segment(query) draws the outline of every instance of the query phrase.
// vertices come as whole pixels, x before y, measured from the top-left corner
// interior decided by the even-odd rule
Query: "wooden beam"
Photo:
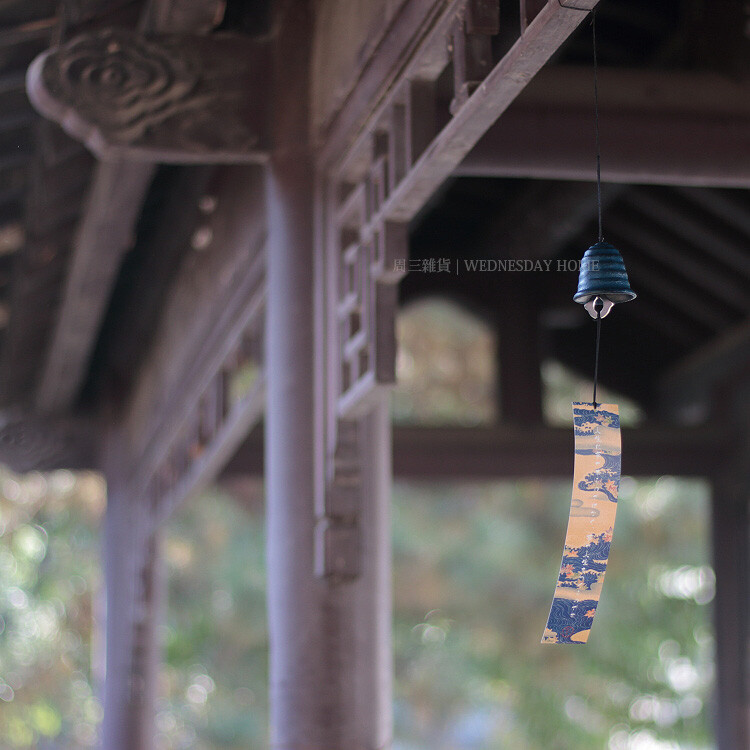
[[[150,448],[146,432],[135,430],[115,392],[108,392],[101,406],[106,454],[104,467],[109,489],[108,505],[105,521],[105,565],[107,600],[106,675],[101,745],[109,750],[153,750],[156,735],[154,721],[159,655],[158,631],[162,620],[157,533],[159,500],[152,474],[141,471],[141,450]],[[86,295],[87,304],[95,311],[102,311],[108,302],[112,285],[120,266],[123,248],[128,247],[134,234],[139,211],[149,185],[153,166],[123,162],[100,164],[89,194],[101,200],[90,200],[77,237],[91,237],[86,246],[77,246],[72,268],[79,268],[76,279],[92,278],[83,266],[87,254],[94,264],[101,260],[104,273],[94,276],[101,288]],[[71,369],[77,375],[66,382],[66,398],[55,397],[48,405],[56,409],[69,408],[78,392],[91,348],[101,322],[98,314],[87,328],[82,341],[76,343],[74,287],[69,282],[62,304],[67,326],[57,328],[48,370],[66,370],[58,358],[67,356],[66,342],[73,341],[76,360]],[[172,0],[152,0],[142,25],[146,30],[179,32],[205,28],[205,3],[183,3],[175,19],[169,12]],[[109,238],[96,230],[107,225],[112,206],[117,206],[115,213],[129,220],[115,224],[117,235]],[[100,258],[108,254],[111,242],[118,257],[114,260]],[[172,28],[157,28],[170,17]],[[55,393],[51,382],[41,394]],[[188,438],[187,450],[194,447],[192,433]],[[212,415],[212,423],[218,422],[218,408]],[[118,191],[118,182],[123,180],[124,190]],[[178,456],[183,463],[187,457],[184,452]],[[185,437],[179,434],[172,437],[184,441]],[[157,395],[164,398],[167,394],[160,390]],[[147,428],[153,428],[153,423],[146,420]],[[109,205],[100,199],[109,196]]]
[[[717,219],[724,226],[750,236],[750,204],[747,200],[747,194],[743,192],[729,193],[722,191],[684,187],[672,189],[689,202],[691,206],[697,206]],[[704,225],[691,218],[689,225],[681,221],[680,226],[694,238],[710,247],[717,256],[721,257],[721,250],[716,249],[717,237],[705,238],[702,232],[706,232]],[[745,275],[750,275],[750,259],[745,252],[739,257],[733,252],[728,262],[739,267]]]
[[[654,297],[639,296],[639,305],[626,308],[624,312],[627,316],[631,316],[639,320],[645,325],[657,330],[668,339],[670,339],[685,349],[690,349],[703,342],[709,335],[699,327],[686,320],[664,305]]]
[[[713,74],[602,69],[600,73],[600,104],[603,180],[611,182],[704,186],[709,187],[750,187],[750,92],[747,84]],[[568,180],[591,180],[594,173],[592,134],[592,83],[590,69],[555,67],[542,71],[455,170],[455,174],[466,176],[523,177]]]
[[[393,438],[393,470],[396,478],[423,481],[449,481],[497,480],[530,477],[554,479],[570,477],[573,464],[573,440],[571,429],[541,426],[531,427],[503,425],[495,428],[435,428],[395,426]],[[717,428],[676,428],[660,425],[623,429],[623,471],[625,475],[640,476],[672,475],[690,477],[712,477],[725,460],[732,446],[732,435]],[[222,477],[261,474],[263,467],[263,440],[261,430],[256,430],[250,435],[224,469]]]
[[[275,49],[276,75],[274,89],[276,147],[266,171],[268,246],[268,296],[266,320],[267,416],[265,426],[268,466],[266,471],[270,711],[273,749],[342,750],[389,747],[392,736],[392,714],[390,620],[391,582],[389,533],[389,424],[386,398],[370,401],[368,413],[355,423],[349,452],[362,456],[355,484],[338,493],[328,491],[326,423],[337,416],[336,375],[323,364],[337,344],[326,335],[329,325],[339,320],[338,289],[327,285],[331,244],[316,248],[316,227],[324,223],[324,198],[317,192],[310,139],[308,30],[314,3],[303,0],[287,4]]]
[[[163,587],[157,535],[151,522],[151,506],[130,494],[129,485],[124,468],[122,438],[109,435],[107,441],[107,457],[104,462],[107,479],[107,503],[104,522],[104,568],[106,592],[106,674],[103,699],[102,746],[116,750],[154,750],[156,739],[155,717],[157,680],[160,665],[159,630],[162,621]]]
[[[60,20],[57,16],[53,16],[32,21],[8,28],[0,31],[0,49],[6,48],[21,44],[38,41],[40,45],[47,42],[50,39],[53,32],[60,22]]]
[[[725,308],[722,301],[706,299],[686,294],[683,286],[669,273],[654,266],[653,262],[637,245],[630,242],[623,236],[618,235],[615,231],[607,229],[607,239],[622,251],[627,260],[627,267],[631,284],[636,289],[650,290],[650,296],[666,303],[689,319],[715,332],[724,328],[731,319],[731,312]]]
[[[107,692],[102,746],[116,750],[152,750],[153,678],[156,667],[143,651],[157,649],[152,640],[159,621],[146,596],[154,589],[151,541],[172,510],[189,494],[199,490],[216,472],[259,418],[264,402],[264,379],[260,374],[264,299],[264,208],[261,176],[259,168],[227,168],[223,187],[212,196],[216,205],[206,229],[216,243],[188,254],[165,298],[160,319],[142,366],[130,376],[136,383],[127,398],[117,388],[105,389],[108,459],[104,468],[114,493],[112,509],[114,516],[107,549],[108,593],[116,622],[109,626]],[[116,528],[125,525],[125,529],[118,538]]]
[[[744,208],[715,189],[682,188],[679,194],[688,198],[688,202],[681,201],[657,188],[646,189],[640,188],[628,193],[627,200],[641,212],[693,247],[700,247],[708,258],[719,260],[731,268],[736,281],[737,274],[741,274],[746,280],[750,278],[750,255],[747,251],[747,238],[750,234],[750,205]],[[703,218],[696,216],[695,204],[716,215],[719,221],[712,225]],[[726,232],[727,228],[735,228],[746,235],[741,239],[733,238]],[[722,296],[726,296],[724,289],[727,279],[722,279],[719,287],[722,291]]]
[[[405,175],[392,189],[378,214],[380,219],[402,222],[411,219],[558,48],[581,23],[599,0],[581,0],[579,9],[566,8],[560,3],[548,2],[517,41],[440,130],[434,97],[431,105],[426,98],[413,113],[411,124],[419,123],[419,131],[429,134],[420,139],[424,145],[417,151],[411,150],[406,171],[393,164],[396,173]],[[412,9],[417,15],[413,38],[405,39],[397,32],[392,35],[399,52],[393,51],[394,59],[377,60],[377,69],[368,68],[358,89],[371,91],[367,100],[354,94],[329,134],[320,153],[319,165],[327,171],[332,169],[343,179],[354,179],[361,170],[363,158],[372,151],[372,137],[375,130],[391,118],[393,107],[404,106],[404,96],[407,100],[406,109],[415,91],[434,91],[434,83],[450,61],[447,40],[454,33],[457,20],[463,16],[464,2],[450,1],[433,6],[440,12],[425,15],[423,3],[409,2],[403,10]],[[386,62],[396,67],[386,69]]]
[[[591,222],[596,219],[596,189],[593,183],[564,183],[536,181],[530,181],[521,185],[515,197],[502,205],[501,211],[491,224],[481,242],[481,247],[492,253],[493,257],[520,259],[552,259]],[[604,185],[601,192],[604,210],[623,193],[625,187],[620,185]]]
[[[213,241],[214,234],[210,213],[218,209],[217,189],[221,185],[217,168],[205,166],[168,170],[160,175],[160,207],[154,220],[156,227],[145,236],[128,256],[115,289],[106,322],[99,335],[99,345],[88,381],[92,385],[104,379],[125,400],[136,386],[132,373],[140,371],[158,328],[158,322],[172,284],[178,276],[182,262],[193,253],[191,244],[197,232]],[[202,204],[208,206],[209,212],[200,209]]]
[[[412,219],[486,132],[506,110],[536,74],[587,16],[584,10],[592,10],[599,0],[582,0],[577,9],[566,8],[560,3],[548,2],[509,51],[491,71],[472,95],[428,146],[411,169],[385,202],[382,213],[386,219],[403,222]]]
[[[45,413],[61,412],[69,408],[77,397],[88,367],[92,350],[111,291],[124,254],[132,247],[134,227],[154,171],[152,165],[126,163],[116,164],[98,164],[94,175],[84,214],[73,245],[73,256],[64,289],[62,302],[36,396],[36,404],[39,411]]]
[[[707,417],[714,398],[719,389],[728,382],[735,383],[747,376],[750,366],[750,323],[744,322],[731,327],[723,336],[713,340],[675,365],[660,378],[658,389],[659,395],[659,410],[664,416],[683,421],[698,421]]]

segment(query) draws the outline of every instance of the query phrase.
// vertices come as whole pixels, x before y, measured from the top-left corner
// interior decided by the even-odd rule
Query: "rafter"
[[[582,0],[574,10],[558,3],[548,2],[509,51],[492,69],[472,95],[455,113],[453,117],[427,147],[384,203],[382,215],[393,221],[408,221],[415,215],[479,140],[506,110],[552,55],[586,17],[585,11],[595,7],[599,0]]]
[[[641,212],[668,229],[678,237],[694,246],[702,247],[706,254],[723,262],[735,272],[738,272],[750,279],[750,255],[747,251],[747,241],[729,239],[725,232],[712,230],[704,221],[699,220],[689,208],[677,205],[679,201],[671,200],[667,195],[657,194],[652,190],[636,189],[629,194],[628,199]],[[750,236],[750,209],[743,209],[715,190],[686,188],[684,193],[693,204],[697,204],[716,214],[720,220],[724,221]]]
[[[624,236],[618,234],[611,225],[607,233],[608,239],[626,254],[628,271],[633,287],[639,287],[655,298],[663,301],[686,317],[715,332],[723,328],[731,318],[716,302],[685,294],[684,289],[671,274],[658,270],[637,247]]]
[[[667,417],[680,420],[702,419],[708,415],[713,401],[719,389],[729,383],[736,383],[750,369],[750,323],[744,322],[730,328],[724,335],[711,341],[676,364],[659,379],[659,410]]]
[[[750,187],[750,98],[748,84],[712,74],[604,69],[600,71],[600,100],[603,180],[612,182],[737,187]],[[470,176],[522,177],[575,180],[590,180],[594,172],[592,137],[592,83],[590,69],[552,67],[542,71],[457,168],[455,174]]]
[[[750,311],[750,289],[731,270],[724,270],[713,262],[710,246],[705,248],[705,252],[695,251],[694,245],[686,246],[687,237],[684,242],[677,241],[654,222],[639,216],[642,205],[639,198],[628,196],[628,203],[636,207],[638,211],[630,211],[621,206],[607,217],[607,228],[618,236],[626,239],[630,246],[637,246],[672,270],[676,274],[690,281],[710,299],[720,300],[730,307],[742,313]],[[658,214],[653,214],[654,219],[658,218]]]
[[[92,349],[111,290],[124,253],[132,246],[133,230],[154,171],[152,165],[136,163],[109,164],[99,164],[95,173],[84,216],[75,238],[71,266],[66,280],[61,308],[58,314],[46,362],[39,384],[36,400],[37,407],[42,413],[60,412],[69,407],[77,395],[88,365]],[[113,205],[119,206],[117,211],[110,210]]]

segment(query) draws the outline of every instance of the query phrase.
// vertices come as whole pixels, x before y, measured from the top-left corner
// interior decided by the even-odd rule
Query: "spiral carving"
[[[103,29],[76,37],[63,46],[43,53],[30,65],[26,86],[32,103],[44,115],[60,123],[72,136],[81,140],[102,158],[120,157],[189,163],[227,161],[257,161],[266,123],[265,96],[258,96],[256,91],[268,81],[266,48],[234,35],[202,37],[163,36],[150,39],[123,29]]]
[[[197,76],[186,59],[170,55],[164,47],[120,30],[106,29],[94,34],[76,39],[67,46],[58,66],[46,65],[44,71],[44,82],[48,90],[56,92],[62,100],[74,103],[80,116],[97,122],[114,140],[128,142],[143,136],[147,129],[163,121],[180,110],[185,99],[197,83]]]

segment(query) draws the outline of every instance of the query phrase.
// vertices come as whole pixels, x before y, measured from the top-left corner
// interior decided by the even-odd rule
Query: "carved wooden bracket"
[[[42,53],[32,62],[27,75],[27,92],[35,108],[46,117],[59,123],[70,135],[81,141],[101,159],[127,159],[185,164],[264,161],[268,151],[267,83],[270,79],[270,64],[266,45],[239,35],[186,36],[180,35],[147,37],[121,29],[103,29],[76,37],[64,45]]]

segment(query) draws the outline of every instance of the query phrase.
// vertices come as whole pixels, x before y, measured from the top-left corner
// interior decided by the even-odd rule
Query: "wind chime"
[[[637,297],[630,287],[624,263],[619,251],[603,239],[602,214],[596,28],[594,11],[592,17],[596,151],[596,178],[599,234],[598,241],[586,251],[581,262],[578,288],[573,300],[583,305],[596,323],[595,361],[592,403],[580,402],[572,404],[575,440],[575,453],[573,491],[562,561],[548,620],[541,643],[586,643],[600,598],[614,529],[621,469],[621,440],[618,404],[597,403],[597,388],[601,323],[615,304],[629,301]]]

